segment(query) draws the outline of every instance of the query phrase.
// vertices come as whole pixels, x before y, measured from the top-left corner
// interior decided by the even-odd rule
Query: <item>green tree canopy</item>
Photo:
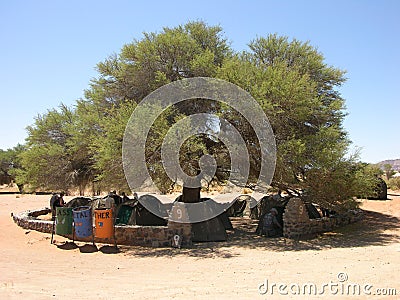
[[[97,65],[99,76],[92,80],[84,98],[79,100],[74,108],[61,107],[61,110],[51,110],[36,119],[35,124],[28,128],[27,150],[21,156],[23,169],[20,177],[34,187],[49,188],[61,188],[83,187],[91,181],[97,181],[103,189],[128,189],[123,173],[121,153],[123,133],[129,118],[138,103],[151,92],[166,84],[180,79],[200,76],[220,78],[240,86],[254,97],[267,115],[274,131],[277,145],[277,165],[271,187],[304,197],[327,206],[352,205],[352,196],[359,195],[368,180],[364,167],[360,166],[355,158],[348,156],[350,141],[343,127],[343,120],[346,115],[344,101],[338,90],[346,80],[344,71],[326,64],[324,56],[308,42],[293,40],[273,34],[250,41],[249,49],[240,53],[233,51],[219,26],[209,26],[202,22],[190,22],[184,25],[165,29],[158,33],[145,33],[142,39],[124,45],[119,53],[111,56]],[[260,163],[260,149],[255,134],[248,121],[230,107],[210,100],[194,99],[177,104],[164,112],[151,127],[146,146],[146,159],[151,175],[165,193],[174,183],[162,169],[160,150],[163,139],[169,128],[179,120],[194,113],[205,112],[218,115],[228,121],[238,130],[245,141],[250,155],[251,170],[247,185],[252,188],[259,173]],[[213,154],[220,168],[213,181],[223,183],[229,176],[230,161],[228,150],[222,142],[200,134],[182,144],[180,160],[183,169],[189,173],[195,173],[198,166],[198,158],[205,154]]]
[[[60,110],[53,109],[44,114],[37,117],[34,125],[27,128],[29,134],[27,139],[26,148],[20,155],[21,163],[23,168],[18,173],[18,181],[28,183],[31,189],[58,190],[66,190],[77,188],[82,190],[93,178],[91,157],[87,155],[87,151],[79,138],[79,132],[81,128],[77,124],[77,116],[75,112],[64,105],[60,105]]]
[[[12,149],[2,150],[0,148],[0,175],[1,183],[7,183],[10,181],[16,181],[16,173],[21,167],[19,156],[24,150],[24,146],[19,144]]]

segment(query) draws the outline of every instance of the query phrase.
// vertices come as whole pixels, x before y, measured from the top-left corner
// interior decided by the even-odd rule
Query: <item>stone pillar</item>
[[[189,216],[186,208],[186,204],[179,202],[175,202],[169,214],[168,227],[169,231],[171,235],[171,245],[175,235],[179,235],[181,239],[181,246],[188,246],[192,244],[192,225],[190,222]]]
[[[179,235],[181,239],[181,246],[188,246],[192,245],[192,225],[189,223],[180,223],[169,220],[168,225],[168,229],[170,230],[171,236],[171,245],[173,241],[173,237],[176,235]]]
[[[283,220],[284,224],[283,233],[284,236],[289,238],[298,237],[306,233],[307,229],[310,225],[310,221],[304,202],[299,198],[293,198],[289,200],[289,201],[285,209],[283,216]]]

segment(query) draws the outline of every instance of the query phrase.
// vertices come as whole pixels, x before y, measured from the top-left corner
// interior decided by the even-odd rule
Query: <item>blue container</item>
[[[86,206],[81,206],[83,207],[78,207],[73,209],[73,218],[75,226],[75,235],[78,237],[82,238],[92,236],[93,232],[92,221],[92,212],[90,207]]]

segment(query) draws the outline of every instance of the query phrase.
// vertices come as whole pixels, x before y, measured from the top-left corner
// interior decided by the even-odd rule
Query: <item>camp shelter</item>
[[[283,219],[283,214],[290,197],[286,196],[284,197],[278,194],[273,195],[268,195],[261,198],[259,202],[257,207],[259,216],[258,218],[259,220],[258,225],[256,231],[257,234],[261,234],[262,226],[262,222],[265,215],[270,212],[273,207],[278,211],[277,219],[283,228],[284,224]],[[310,219],[314,219],[321,218],[321,216],[315,205],[310,202],[305,202],[305,206]]]
[[[93,209],[100,208],[106,208],[106,202],[107,198],[111,198],[115,201],[114,202],[115,207],[117,207],[122,203],[122,199],[119,195],[113,194],[109,194],[103,197],[94,197],[92,201],[92,207]]]
[[[265,215],[267,213],[273,208],[282,207],[286,207],[287,202],[288,202],[290,197],[284,196],[279,195],[281,194],[269,194],[271,195],[266,195],[261,198],[256,205],[253,206],[251,210],[251,218],[254,219],[259,219]]]
[[[139,200],[131,200],[120,205],[117,212],[116,224],[151,226],[167,226],[170,213],[174,204],[177,200],[173,201],[164,195],[147,194],[139,196]],[[233,229],[232,224],[225,210],[225,206],[209,198],[201,198],[201,203],[194,203],[188,205],[188,207],[196,207],[196,214],[215,215],[215,217],[204,221],[192,223],[192,241],[197,242],[224,241],[227,239],[226,229]]]
[[[208,198],[201,198],[199,203],[204,203],[203,207],[197,203],[196,208],[197,209],[196,214],[207,216],[215,216],[210,219],[205,220],[200,222],[196,222],[192,223],[192,242],[207,242],[224,241],[227,239],[227,235],[226,230],[234,229],[227,213],[224,209],[226,205],[217,202],[212,199]]]
[[[272,208],[276,208],[278,212],[277,219],[283,228],[283,214],[286,206],[289,200],[289,197],[283,196],[279,194],[271,194],[263,196],[259,201],[257,205],[253,207],[251,214],[252,218],[259,220],[258,225],[256,231],[257,234],[261,234],[263,223],[263,219],[265,215],[270,212]]]
[[[227,235],[224,225],[218,217],[216,217],[209,220],[197,223],[192,223],[192,242],[207,242],[226,241]]]
[[[172,202],[168,203],[164,203],[159,200],[158,197],[162,198],[164,201],[164,197],[159,195],[145,194],[140,196],[138,201],[134,199],[124,203],[118,208],[117,215],[116,224],[134,225],[149,226],[166,226],[168,222],[168,218],[169,212],[172,207]]]
[[[227,211],[227,213],[229,217],[234,217],[249,216],[251,215],[251,211],[256,205],[257,207],[257,202],[252,196],[248,195],[241,195],[237,197],[236,197],[233,202],[232,204]]]
[[[306,209],[309,217],[311,219],[316,219],[321,218],[321,215],[315,206],[315,205],[309,202],[305,202]]]
[[[82,206],[90,206],[93,199],[88,197],[84,197],[80,196],[81,197],[76,197],[72,199],[64,205],[66,206],[64,207],[76,208]]]
[[[157,196],[149,194],[141,195],[135,207],[136,219],[136,225],[153,226],[163,226],[167,225],[169,213],[172,207],[172,199],[169,203],[161,202],[159,199],[165,200],[165,197],[158,195]]]
[[[117,215],[116,220],[116,225],[121,225],[121,224],[125,225],[129,224],[130,219],[132,214],[132,212],[134,209],[134,203],[130,204],[129,202],[121,205],[117,210],[116,215]]]
[[[207,206],[209,206],[209,209],[213,211],[212,215],[216,215],[216,218],[218,218],[226,230],[230,230],[234,228],[233,227],[226,209],[226,204],[221,203],[217,202],[213,199],[209,198],[201,198],[202,201],[207,201]]]
[[[283,220],[283,214],[285,209],[286,208],[281,206],[277,206],[275,207],[270,207],[272,208],[270,209],[275,208],[278,212],[277,216],[276,216],[279,223],[282,227],[282,229],[284,225]],[[260,216],[260,218],[258,222],[258,225],[256,229],[256,233],[260,235],[261,235],[262,231],[263,223],[263,219],[266,214],[270,212],[269,210],[268,212],[264,213]]]

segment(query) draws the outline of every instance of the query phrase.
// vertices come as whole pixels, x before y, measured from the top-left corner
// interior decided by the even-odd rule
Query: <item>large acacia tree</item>
[[[111,188],[127,189],[123,174],[121,153],[123,133],[131,113],[139,102],[151,92],[165,84],[185,78],[201,76],[220,78],[236,84],[251,94],[258,102],[270,120],[277,141],[277,165],[271,187],[304,197],[311,197],[314,202],[333,207],[353,204],[351,197],[359,194],[359,190],[366,187],[363,175],[363,167],[347,155],[350,142],[343,128],[343,119],[345,115],[344,101],[338,90],[345,81],[344,71],[326,64],[324,56],[308,43],[273,35],[259,38],[250,42],[249,49],[241,53],[235,53],[230,47],[219,26],[209,26],[202,22],[191,22],[174,28],[164,28],[160,33],[146,33],[142,39],[125,45],[118,54],[113,55],[97,65],[99,76],[91,82],[84,96],[71,111],[50,111],[29,128],[28,151],[21,156],[27,180],[39,186],[65,185],[70,187],[75,182],[49,177],[57,177],[53,171],[47,170],[42,158],[49,153],[56,170],[68,165],[65,172],[82,174],[81,182],[97,180],[104,189]],[[196,99],[183,102],[167,110],[159,117],[151,130],[146,147],[146,159],[151,174],[161,190],[167,191],[173,184],[162,168],[160,152],[162,141],[170,126],[185,116],[200,112],[215,113],[226,119],[238,129],[247,144],[251,166],[248,187],[253,187],[259,172],[260,160],[260,150],[253,130],[245,119],[231,108],[209,100]],[[227,179],[230,161],[228,151],[221,141],[203,135],[190,138],[182,145],[180,161],[184,170],[193,175],[198,168],[198,158],[205,154],[215,155],[219,168],[213,181],[221,183]],[[52,123],[45,123],[55,116],[61,120],[55,132]],[[47,143],[40,138],[43,126],[47,126]],[[62,138],[51,135],[58,130],[63,133]]]

